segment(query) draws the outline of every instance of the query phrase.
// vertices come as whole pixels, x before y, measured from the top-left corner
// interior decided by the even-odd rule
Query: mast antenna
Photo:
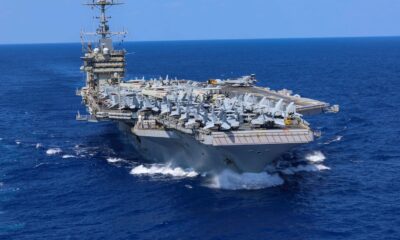
[[[91,0],[91,1],[84,4],[85,5],[93,7],[91,8],[96,8],[100,10],[100,16],[96,17],[99,21],[99,25],[96,31],[97,32],[87,33],[83,33],[83,35],[95,35],[100,36],[102,42],[103,41],[104,41],[111,38],[112,36],[119,35],[123,36],[123,38],[127,35],[127,31],[117,32],[112,32],[110,31],[109,20],[111,17],[107,16],[106,13],[107,9],[112,6],[116,5],[120,5],[124,4],[120,1],[114,0]]]

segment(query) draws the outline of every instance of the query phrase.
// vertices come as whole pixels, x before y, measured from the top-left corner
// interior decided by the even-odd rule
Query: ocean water
[[[341,105],[341,113],[307,117],[314,128],[322,131],[323,136],[314,143],[299,148],[283,156],[282,161],[301,161],[300,165],[284,165],[277,174],[236,174],[228,171],[215,176],[161,164],[153,164],[140,158],[113,123],[83,123],[74,121],[77,110],[84,111],[80,98],[74,95],[76,89],[83,85],[84,77],[79,73],[81,49],[79,44],[29,45],[0,45],[0,239],[335,239],[400,239],[400,116],[400,38],[265,40],[164,42],[130,43],[124,45],[128,52],[128,77],[151,77],[166,76],[202,80],[256,73],[261,85],[277,89],[288,88],[301,95]]]

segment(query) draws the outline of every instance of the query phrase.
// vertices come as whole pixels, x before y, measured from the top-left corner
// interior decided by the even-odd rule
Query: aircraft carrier
[[[153,79],[125,79],[126,50],[114,48],[113,39],[115,35],[125,35],[125,32],[111,32],[109,26],[109,18],[106,14],[106,8],[120,3],[109,0],[94,0],[86,4],[100,10],[98,30],[89,34],[97,37],[94,43],[83,41],[84,53],[82,70],[86,75],[86,85],[81,89],[77,90],[88,110],[88,115],[77,114],[77,120],[94,122],[103,121],[115,121],[122,130],[128,132],[133,145],[144,158],[157,162],[171,163],[182,168],[191,168],[199,171],[218,172],[228,168],[238,172],[260,172],[286,152],[300,145],[312,142],[318,134],[311,129],[308,122],[302,118],[307,115],[339,111],[339,106],[299,96],[288,90],[275,91],[268,88],[256,86],[257,80],[254,74],[233,79],[210,79],[200,82],[183,79],[172,79],[168,77]]]

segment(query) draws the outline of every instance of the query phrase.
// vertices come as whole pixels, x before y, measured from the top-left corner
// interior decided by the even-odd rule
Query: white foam
[[[37,143],[35,147],[36,147],[36,149],[42,148],[44,146],[40,143]]]
[[[328,141],[323,144],[328,145],[334,142],[338,142],[342,140],[343,136],[337,136],[331,140]]]
[[[127,161],[121,158],[109,158],[108,157],[107,162],[112,163],[124,162]]]
[[[73,150],[75,154],[76,155],[80,157],[85,157],[89,156],[92,157],[96,156],[99,152],[100,147],[86,147],[79,145],[75,145],[73,149]]]
[[[314,165],[319,171],[328,170],[332,169],[331,168],[322,164],[316,164],[318,165]]]
[[[330,168],[322,164],[308,164],[306,165],[301,165],[294,167],[289,167],[285,169],[281,170],[281,172],[287,175],[292,175],[299,172],[315,172],[327,170],[330,170]]]
[[[315,151],[309,154],[307,154],[305,158],[310,162],[314,163],[318,163],[323,162],[326,158],[324,154],[322,152],[318,151]]]
[[[130,173],[133,175],[162,175],[181,178],[187,178],[185,177],[192,178],[198,176],[198,173],[194,171],[190,170],[185,170],[179,167],[174,168],[169,165],[153,164],[154,165],[147,166],[141,165],[136,167],[132,169]]]
[[[22,144],[21,143],[21,141],[19,140],[15,140],[15,143],[18,145]]]
[[[36,165],[35,164],[34,168],[37,168],[43,165],[46,165],[46,163],[40,163]]]
[[[224,171],[215,176],[211,179],[211,183],[208,186],[212,188],[222,189],[229,190],[239,190],[243,189],[248,190],[255,190],[267,188],[282,185],[285,181],[277,174],[269,174],[265,172],[259,173],[241,173],[243,174],[236,173],[230,170],[224,170]]]
[[[63,159],[76,158],[76,156],[72,155],[63,155],[62,157]]]
[[[74,149],[75,154],[81,157],[85,157],[87,153],[87,149],[83,148],[78,145],[76,145],[75,144]]]
[[[343,137],[344,136],[338,136],[332,141],[341,141]]]
[[[63,151],[59,148],[50,148],[52,149],[48,149],[46,152],[46,154],[50,156],[59,154]]]

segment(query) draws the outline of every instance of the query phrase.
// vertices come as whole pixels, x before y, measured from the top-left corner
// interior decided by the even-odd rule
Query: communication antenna
[[[110,17],[106,14],[107,9],[115,5],[122,5],[123,3],[119,1],[115,0],[93,0],[84,4],[85,5],[92,7],[92,9],[100,9],[100,16],[97,16],[96,19],[99,19],[99,25],[96,32],[87,32],[81,31],[81,37],[83,42],[84,36],[99,36],[100,40],[99,42],[101,47],[105,46],[112,50],[112,36],[122,36],[123,40],[126,36],[128,32],[124,30],[119,32],[114,32],[110,31],[109,21]]]

